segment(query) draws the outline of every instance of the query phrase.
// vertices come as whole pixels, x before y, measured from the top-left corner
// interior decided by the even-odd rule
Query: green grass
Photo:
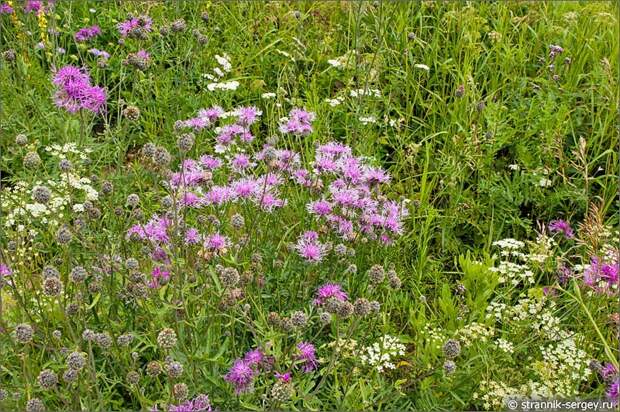
[[[207,393],[219,409],[354,410],[425,410],[499,408],[480,399],[482,380],[497,380],[517,389],[529,380],[546,383],[538,350],[550,340],[531,329],[534,319],[495,324],[496,336],[515,343],[513,354],[497,351],[489,338],[463,348],[454,375],[443,375],[444,356],[423,331],[429,325],[443,331],[443,340],[457,336],[472,322],[491,323],[484,317],[490,301],[514,307],[522,295],[557,305],[546,309],[560,320],[563,330],[579,332],[578,344],[590,359],[617,363],[617,326],[608,317],[615,312],[614,297],[589,292],[575,279],[552,297],[542,298],[542,288],[556,285],[559,266],[586,263],[607,243],[618,248],[618,240],[599,229],[619,225],[618,8],[613,2],[201,2],[60,1],[44,24],[59,31],[59,36],[48,35],[46,50],[35,49],[42,33],[35,15],[16,12],[21,28],[7,15],[0,15],[0,53],[13,48],[16,60],[0,59],[0,204],[20,179],[31,187],[36,181],[59,180],[58,160],[42,149],[48,145],[75,142],[81,150],[91,149],[90,162],[76,167],[100,193],[103,180],[114,183],[114,193],[95,202],[102,216],[86,220],[86,232],[68,246],[57,245],[55,227],[36,220],[37,237],[4,224],[15,204],[3,203],[0,209],[0,259],[19,272],[15,285],[1,288],[0,343],[0,388],[10,392],[0,409],[24,408],[29,398],[41,398],[50,409],[141,409],[173,403],[172,384],[183,381],[191,394]],[[176,172],[180,160],[213,151],[212,132],[202,133],[189,154],[178,154],[174,124],[216,104],[226,109],[255,105],[264,112],[254,130],[257,148],[278,131],[279,120],[295,106],[317,113],[309,137],[279,137],[278,148],[292,148],[311,161],[316,145],[338,140],[392,175],[383,192],[391,199],[408,199],[409,213],[404,232],[390,248],[357,242],[355,257],[342,261],[333,256],[320,266],[306,266],[286,248],[303,230],[315,228],[312,218],[300,214],[311,194],[292,185],[284,190],[290,205],[275,214],[260,214],[252,207],[233,206],[216,212],[224,223],[236,212],[245,215],[251,246],[221,261],[264,277],[265,287],[247,287],[243,301],[251,310],[219,308],[225,291],[212,268],[216,261],[203,262],[194,248],[174,252],[173,271],[183,282],[127,304],[117,296],[130,282],[123,271],[94,281],[101,290],[65,285],[66,293],[59,301],[39,295],[42,267],[54,263],[64,283],[73,265],[100,266],[102,254],[138,258],[146,274],[152,266],[140,246],[125,239],[126,230],[137,221],[124,207],[127,195],[137,192],[144,217],[160,212],[163,175],[142,161],[138,152],[147,141],[167,148],[174,157],[171,169]],[[255,392],[238,397],[222,378],[236,357],[259,345],[280,359],[291,358],[297,340],[312,340],[324,362],[314,375],[294,376],[295,395],[281,404],[271,399],[272,377],[258,379]],[[372,319],[341,320],[289,334],[268,323],[269,312],[307,311],[315,322],[318,311],[309,304],[316,287],[328,280],[341,282],[350,295],[380,301],[382,312]],[[536,282],[509,288],[490,269],[501,260],[493,242],[507,237],[535,242],[542,225],[555,219],[569,220],[581,241],[558,241],[543,264],[532,263]],[[70,64],[87,67],[94,83],[108,89],[106,115],[72,115],[53,106],[52,70]],[[398,336],[408,349],[395,370],[383,375],[362,366],[357,356],[339,359],[329,368],[334,351],[326,345],[338,337],[349,336],[363,348],[385,334]],[[86,351],[92,363],[73,386],[61,382],[55,391],[42,391],[35,381],[42,368],[64,372],[61,348]],[[144,376],[145,363],[165,357],[155,340],[162,327],[173,327],[181,343],[170,354],[186,368],[182,380]],[[117,336],[131,330],[138,335],[131,348],[90,349],[79,337],[85,327]],[[121,45],[115,25],[130,13],[150,15],[155,29],[148,40],[128,39]],[[216,68],[215,55],[228,54],[233,67],[225,79],[241,83],[236,91],[207,91],[205,74]],[[370,289],[364,273],[374,264],[394,265],[403,287]],[[595,374],[575,384],[573,397],[604,397],[605,385]],[[36,324],[36,340],[27,346],[16,343],[10,334],[21,321]],[[127,54],[142,48],[151,53],[151,66],[143,71],[122,64]],[[99,24],[104,34],[84,45],[72,39],[79,28]],[[161,36],[158,28],[182,17],[188,23],[185,32]],[[24,154],[36,149],[44,163],[34,171],[23,166]],[[101,68],[88,50],[91,46],[111,53],[109,63]],[[140,108],[140,120],[131,123],[120,113],[128,105]],[[81,309],[74,319],[64,315],[67,303],[78,299]],[[350,97],[350,90],[379,89],[379,97]],[[140,385],[129,385],[124,379],[130,370],[142,370]],[[57,222],[75,225],[76,216],[67,209]],[[252,265],[250,257],[256,250],[263,254],[264,266]],[[327,60],[347,56],[343,69],[333,68]],[[565,51],[551,61],[549,45],[560,45]],[[191,31],[198,28],[210,41],[200,45]],[[358,266],[358,275],[342,275],[351,262]],[[18,133],[29,137],[26,147],[14,143]],[[341,96],[344,102],[333,108],[324,100]],[[187,213],[187,220],[199,225],[198,213]],[[376,116],[377,123],[363,124],[360,117]],[[61,341],[50,336],[55,328],[64,332]],[[278,94],[274,100],[260,97],[269,91]],[[467,291],[459,295],[456,285],[462,283]],[[200,18],[208,10],[208,23]]]

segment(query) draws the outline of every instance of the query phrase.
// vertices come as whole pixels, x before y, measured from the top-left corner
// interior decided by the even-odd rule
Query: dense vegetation
[[[375,2],[24,1],[0,1],[0,410],[319,410],[504,409],[511,398],[603,399],[618,402],[619,247],[618,8],[611,2]]]

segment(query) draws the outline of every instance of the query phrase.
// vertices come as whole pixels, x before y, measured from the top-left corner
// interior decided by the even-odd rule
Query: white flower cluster
[[[534,368],[540,378],[540,384],[555,396],[560,397],[569,397],[577,395],[580,383],[588,380],[592,372],[588,366],[591,359],[587,352],[578,347],[574,337],[561,340],[561,341],[549,344],[540,348],[543,360],[534,364]]]
[[[395,369],[396,367],[393,360],[399,356],[404,356],[406,348],[397,338],[389,335],[385,335],[372,345],[363,349],[360,354],[360,359],[362,364],[370,366],[376,369],[380,373],[381,373],[388,369]]]
[[[80,150],[75,143],[67,143],[62,146],[58,144],[53,144],[44,148],[44,150],[52,156],[56,157],[60,159],[65,159],[70,158],[75,160],[78,159],[82,161],[88,160],[88,153],[92,153],[92,149],[86,148]]]
[[[531,262],[544,263],[553,253],[552,248],[557,244],[555,240],[551,237],[547,236],[543,234],[544,235],[539,235],[536,242],[532,244],[532,249],[528,255],[526,255],[525,259]]]
[[[369,124],[373,124],[377,122],[377,120],[376,116],[374,116],[370,115],[372,116],[363,117],[359,117],[359,121],[363,124],[365,125]]]
[[[480,384],[480,390],[481,394],[475,391],[472,397],[475,400],[481,400],[483,408],[487,410],[502,410],[506,408],[506,402],[510,399],[526,398],[525,394],[520,392],[517,388],[510,387],[504,383],[490,380],[483,380]]]
[[[343,103],[344,102],[344,98],[342,97],[336,97],[332,99],[326,97],[325,102],[327,102],[331,107],[335,107]]]
[[[20,181],[12,188],[6,190],[0,207],[8,212],[4,217],[4,224],[6,228],[14,227],[19,233],[28,229],[28,233],[33,237],[38,233],[33,226],[36,222],[54,228],[58,227],[64,216],[64,210],[72,201],[79,197],[71,189],[75,189],[81,192],[85,200],[94,201],[98,199],[98,193],[91,185],[90,179],[78,176],[71,172],[60,175],[59,181],[49,180],[45,182],[35,180],[31,188],[26,182]],[[47,203],[43,204],[31,199],[32,187],[45,184],[51,191],[51,197]],[[83,211],[83,204],[77,203],[73,205],[74,211]]]
[[[239,87],[239,82],[234,80],[232,81],[221,81],[226,75],[228,73],[232,70],[232,66],[229,59],[228,55],[224,54],[223,56],[215,55],[215,58],[218,64],[213,70],[213,74],[204,74],[203,76],[212,82],[207,84],[207,88],[209,91],[222,90],[235,90]]]
[[[511,355],[514,351],[514,345],[510,342],[504,339],[500,338],[498,338],[495,342],[496,346],[501,350]]]
[[[476,341],[486,342],[490,338],[494,336],[494,328],[477,322],[473,322],[456,331],[456,337],[467,346]]]
[[[355,60],[355,56],[358,52],[355,50],[351,50],[343,55],[336,58],[327,60],[327,63],[331,66],[337,69],[341,70],[346,68],[350,68],[352,64]]]
[[[510,282],[513,286],[517,286],[521,282],[529,284],[535,284],[534,273],[527,265],[515,263],[508,261],[501,261],[497,267],[490,268],[491,271],[500,274],[498,279],[500,283],[505,283]]]
[[[351,90],[350,92],[350,96],[355,98],[358,97],[372,96],[373,97],[381,97],[382,95],[380,90],[378,89],[359,89],[355,90]]]

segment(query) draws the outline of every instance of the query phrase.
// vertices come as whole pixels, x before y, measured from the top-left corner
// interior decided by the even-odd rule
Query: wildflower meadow
[[[598,411],[617,409],[619,385],[619,200],[618,4],[600,1],[263,1],[0,0],[0,411],[147,411],[151,412],[232,411],[507,410],[518,400],[599,401]]]

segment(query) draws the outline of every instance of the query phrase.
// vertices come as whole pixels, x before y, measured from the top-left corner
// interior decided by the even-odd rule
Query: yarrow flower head
[[[339,301],[343,302],[348,300],[348,295],[342,289],[341,285],[331,283],[327,283],[318,288],[313,303],[318,306],[322,305],[327,302],[331,297]]]

